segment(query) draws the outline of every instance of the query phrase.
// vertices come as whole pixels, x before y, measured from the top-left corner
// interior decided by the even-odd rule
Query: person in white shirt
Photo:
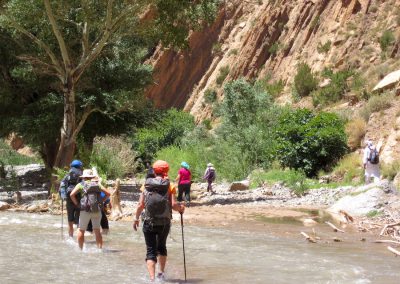
[[[366,146],[364,150],[363,160],[363,164],[365,171],[365,183],[367,184],[371,182],[371,178],[373,178],[374,183],[379,182],[380,180],[379,159],[377,163],[372,157],[373,151],[377,151],[378,154],[380,152],[379,151],[374,145],[372,141],[368,140],[366,142]]]

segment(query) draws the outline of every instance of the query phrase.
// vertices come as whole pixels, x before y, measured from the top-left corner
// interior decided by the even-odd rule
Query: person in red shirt
[[[178,196],[177,198],[178,202],[184,201],[183,200],[183,193],[185,196],[185,201],[187,205],[190,203],[190,198],[191,178],[191,172],[190,172],[188,163],[184,162],[181,163],[181,168],[179,169],[177,178],[174,180],[179,183],[178,184]]]

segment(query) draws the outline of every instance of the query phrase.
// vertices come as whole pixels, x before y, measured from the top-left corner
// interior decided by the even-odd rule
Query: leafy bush
[[[219,74],[216,79],[216,83],[219,85],[223,85],[221,84],[223,83],[225,79],[228,75],[230,71],[230,70],[229,66],[224,66],[219,69]]]
[[[36,157],[31,157],[19,154],[18,152],[11,148],[8,144],[3,141],[5,140],[0,139],[0,163],[6,165],[12,165],[14,166],[19,165],[23,165],[35,163],[39,163],[39,159]]]
[[[387,93],[385,94],[372,96],[367,103],[360,111],[360,115],[367,123],[372,113],[382,111],[391,107],[392,106],[393,98],[393,94],[391,93]]]
[[[180,143],[180,139],[183,137],[185,132],[190,131],[194,128],[194,118],[188,113],[174,109],[171,109],[166,112],[150,127],[139,129],[133,139],[134,148],[138,153],[139,157],[144,161],[152,161],[156,152],[161,149],[161,148]]]
[[[205,103],[210,104],[211,104],[215,102],[217,98],[217,94],[215,90],[213,89],[207,89],[204,93],[204,99]]]
[[[259,80],[256,82],[256,86],[259,87],[269,95],[273,98],[276,98],[280,96],[284,89],[285,85],[284,81],[282,80],[280,80],[270,83],[270,77],[266,77],[266,78]]]
[[[338,102],[349,89],[348,82],[347,84],[347,79],[352,76],[353,72],[349,70],[340,71],[336,72],[336,73],[329,69],[324,69],[323,76],[330,79],[330,82],[328,86],[324,87],[317,91],[313,93],[313,102],[314,106],[320,105],[324,106],[330,103]]]
[[[344,129],[343,123],[335,114],[322,112],[317,115],[306,109],[299,109],[294,111],[288,111],[282,114],[278,119],[278,125],[276,130],[277,140],[277,154],[282,166],[298,170],[303,170],[308,177],[315,176],[320,169],[328,169],[346,153],[347,149],[346,142],[347,138]]]
[[[294,87],[296,91],[296,92],[300,97],[304,97],[307,96],[313,91],[317,88],[317,84],[318,84],[317,80],[314,76],[311,71],[311,68],[305,63],[300,63],[297,68],[297,72],[294,79]]]
[[[134,152],[130,143],[129,143],[122,138],[109,136],[103,137],[96,137],[93,145],[93,149],[91,159],[91,165],[97,167],[99,173],[105,174],[109,178],[114,179],[120,177],[120,178],[126,176],[126,175],[135,171],[137,167],[137,163],[135,161],[137,157],[137,153]]]
[[[380,46],[382,50],[382,51],[386,51],[388,47],[394,43],[395,42],[395,38],[393,32],[389,31],[391,30],[386,30],[379,39]]]
[[[361,118],[358,117],[346,124],[346,133],[348,136],[348,145],[351,150],[354,150],[360,147],[362,139],[364,138],[367,129],[366,128],[367,126],[365,121]]]
[[[268,51],[272,56],[273,54],[273,56],[277,54],[280,48],[280,46],[279,42],[277,42],[273,43],[269,48]]]

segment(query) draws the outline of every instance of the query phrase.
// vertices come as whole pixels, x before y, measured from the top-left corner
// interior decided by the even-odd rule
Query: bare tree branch
[[[50,5],[49,0],[44,0],[46,11],[48,17],[54,33],[58,42],[63,60],[65,65],[66,73],[70,73],[69,72],[71,68],[71,64],[68,51],[63,37],[59,29],[53,13],[52,9]]]
[[[17,56],[18,59],[25,61],[31,64],[35,69],[40,70],[41,73],[49,75],[58,77],[62,82],[63,78],[57,71],[57,69],[54,65],[47,63],[36,57],[27,55],[20,55],[22,56]]]
[[[100,111],[100,109],[96,108],[87,107],[84,112],[79,122],[72,135],[72,139],[69,140],[72,142],[76,141],[77,136],[81,130],[90,114],[94,113],[92,112]]]

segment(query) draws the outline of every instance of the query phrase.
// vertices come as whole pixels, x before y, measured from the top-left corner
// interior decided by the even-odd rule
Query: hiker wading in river
[[[168,177],[169,166],[167,162],[159,160],[154,163],[153,168],[155,177],[148,176],[143,187],[139,200],[133,225],[135,232],[139,225],[139,218],[144,208],[145,210],[143,221],[143,231],[147,248],[146,259],[147,267],[151,281],[154,281],[155,277],[156,263],[159,262],[159,272],[157,276],[161,281],[165,279],[164,271],[167,259],[167,254],[166,241],[170,230],[172,214],[171,209],[183,213],[186,208],[175,200],[176,188],[170,184]]]
[[[106,199],[110,194],[99,182],[97,177],[93,174],[92,170],[88,170],[84,170],[81,177],[83,180],[81,183],[77,184],[71,193],[71,198],[75,205],[80,207],[79,229],[77,238],[80,249],[84,248],[83,247],[84,239],[84,235],[90,220],[92,221],[92,225],[96,240],[97,247],[102,249],[102,237],[100,230],[101,212],[104,200],[101,197],[101,192],[104,192]],[[76,196],[79,192],[81,196],[80,205],[76,197]]]

